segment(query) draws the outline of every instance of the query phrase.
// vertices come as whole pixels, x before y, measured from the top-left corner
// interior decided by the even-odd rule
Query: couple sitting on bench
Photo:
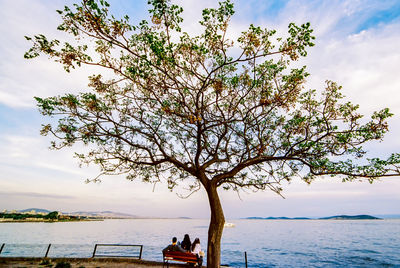
[[[177,238],[175,237],[172,238],[172,243],[165,248],[163,250],[164,259],[164,263],[169,260],[186,262],[190,264],[197,264],[201,267],[203,259],[204,252],[201,251],[200,242],[199,238],[196,238],[192,244],[188,246],[186,246],[184,242],[188,242],[189,236],[185,235],[184,241],[179,245],[177,242]]]

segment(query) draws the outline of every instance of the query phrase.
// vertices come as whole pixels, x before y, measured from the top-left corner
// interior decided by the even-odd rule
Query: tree
[[[58,219],[58,213],[59,215],[58,211],[55,211],[51,212],[44,216],[46,217],[43,218],[47,219],[49,219],[53,220]]]
[[[114,72],[114,79],[104,79],[101,74],[89,77],[91,91],[76,95],[70,94],[46,98],[36,97],[41,114],[59,119],[43,126],[42,135],[52,134],[56,139],[51,145],[57,150],[78,143],[89,144],[90,152],[76,154],[83,163],[100,165],[103,174],[126,174],[129,180],[140,179],[151,184],[165,179],[170,190],[183,183],[191,193],[203,187],[207,193],[211,212],[208,235],[207,260],[208,267],[220,267],[220,243],[225,219],[217,189],[240,191],[244,188],[259,190],[269,189],[279,194],[282,189],[280,182],[298,177],[308,183],[319,175],[341,176],[345,180],[364,178],[372,181],[378,177],[399,175],[400,154],[392,154],[388,159],[368,158],[362,146],[368,141],[381,140],[388,129],[387,119],[392,115],[387,108],[374,113],[369,121],[357,112],[358,106],[345,101],[336,82],[328,81],[321,92],[305,89],[306,67],[294,68],[292,63],[307,55],[307,48],[313,46],[312,30],[309,23],[298,26],[290,23],[287,38],[274,37],[277,32],[252,25],[234,42],[226,38],[230,18],[234,14],[233,5],[229,0],[219,3],[219,8],[203,9],[201,24],[204,30],[200,35],[193,37],[180,29],[182,8],[165,0],[149,0],[151,21],[142,21],[136,26],[130,24],[127,16],[119,20],[110,15],[106,1],[83,0],[81,4],[59,11],[64,22],[57,28],[75,36],[74,44],[51,40],[42,35],[27,39],[33,42],[32,48],[24,56],[31,59],[42,53],[62,64],[67,72],[80,65],[94,65]]]

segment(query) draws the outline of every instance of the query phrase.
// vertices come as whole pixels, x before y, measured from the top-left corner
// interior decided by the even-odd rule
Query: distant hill
[[[343,215],[339,215],[337,216],[333,216],[320,218],[318,219],[326,220],[330,219],[337,220],[365,220],[376,219],[380,219],[380,218],[368,215],[357,215],[353,216]]]
[[[75,212],[67,213],[62,213],[67,215],[82,216],[90,217],[103,218],[118,218],[122,219],[133,218],[140,218],[136,215],[133,215],[125,213],[116,212],[110,211],[99,211],[95,212],[85,211],[79,211]]]
[[[18,212],[25,213],[29,212],[34,211],[37,213],[48,213],[53,212],[45,209],[35,208],[27,208],[29,209],[19,210],[18,211]]]

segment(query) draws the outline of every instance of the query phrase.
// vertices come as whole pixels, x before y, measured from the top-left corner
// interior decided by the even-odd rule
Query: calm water
[[[400,220],[365,220],[359,221],[311,220],[231,220],[237,226],[224,229],[222,245],[222,264],[228,264],[232,267],[244,267],[244,252],[247,251],[249,267],[400,267]],[[133,220],[110,220],[94,222],[38,223],[0,223],[0,244],[7,243],[0,256],[44,256],[47,248],[46,244],[53,243],[48,257],[76,256],[85,257],[91,257],[95,243],[143,244],[143,259],[162,261],[161,251],[169,242],[172,236],[177,236],[180,241],[185,233],[189,233],[192,238],[199,237],[202,243],[202,248],[206,248],[208,220],[146,219]]]

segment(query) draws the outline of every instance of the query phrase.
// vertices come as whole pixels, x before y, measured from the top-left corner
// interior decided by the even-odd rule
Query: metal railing
[[[91,257],[93,258],[98,257],[107,257],[114,258],[112,257],[129,258],[133,258],[142,259],[143,245],[113,244],[95,244],[93,252]],[[115,255],[116,251],[111,249],[107,252],[103,252],[100,254],[96,254],[98,247],[110,247],[108,248],[117,247],[134,247],[139,249],[135,251],[129,251],[129,254],[124,254],[127,252],[125,251],[118,251],[119,255]],[[52,244],[44,245],[43,246],[47,246],[44,256],[42,255],[46,259],[49,255],[50,250],[52,246]],[[0,257],[4,257],[1,254],[6,245],[6,243],[2,243],[0,247]],[[13,248],[13,245],[15,248],[15,244],[11,244]],[[23,247],[25,245],[18,245]],[[22,257],[27,257],[25,256],[19,256]],[[28,247],[28,245],[25,246]]]
[[[95,244],[94,250],[93,253],[92,258],[99,257],[119,257],[136,258],[141,259],[142,255],[143,245],[136,245],[118,244]],[[96,255],[97,248],[100,247],[105,247],[103,246],[110,247],[137,247],[140,249],[137,255],[121,255],[99,254]],[[136,251],[135,253],[137,253]]]
[[[143,245],[139,245],[121,244],[95,244],[92,256],[92,258],[99,257],[108,257],[112,258],[116,257],[129,258],[133,258],[142,259]],[[96,254],[97,250],[100,247],[134,247],[139,248],[139,252],[134,252],[139,254],[133,255],[120,255],[100,254]],[[48,244],[44,258],[47,258],[49,254],[52,244]],[[245,250],[244,254],[245,262],[245,267],[247,268],[248,266],[247,252]],[[5,247],[6,243],[2,243],[0,247],[0,255]]]

